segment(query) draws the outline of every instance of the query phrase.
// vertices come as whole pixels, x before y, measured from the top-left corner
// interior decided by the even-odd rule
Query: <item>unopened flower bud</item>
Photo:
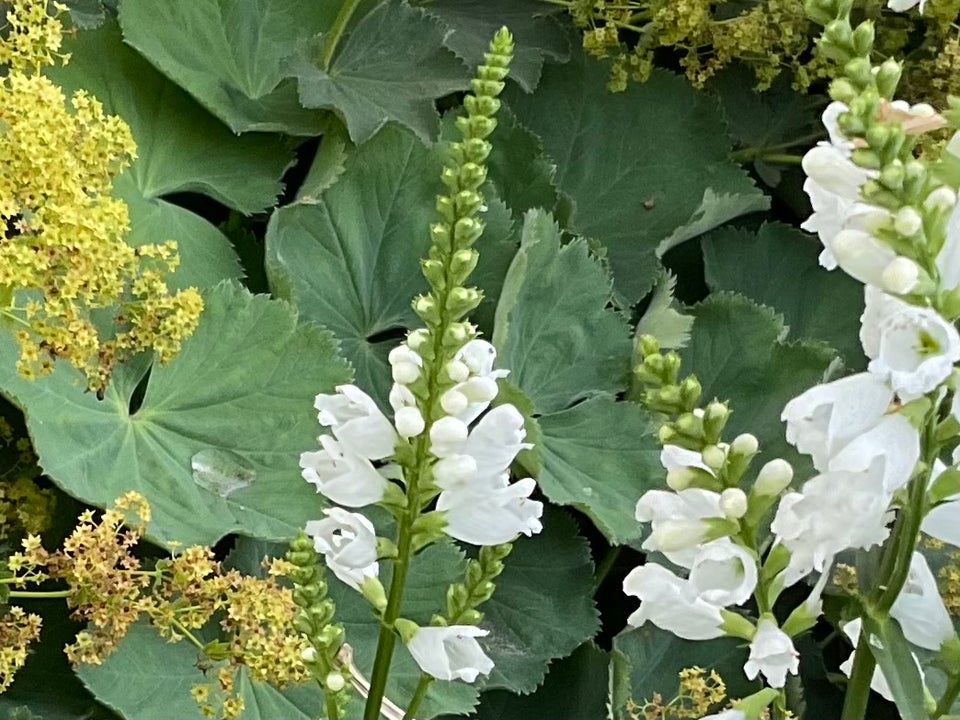
[[[652,534],[652,539],[657,549],[663,552],[674,552],[701,544],[706,540],[709,530],[707,524],[700,520],[665,520],[656,527]]]
[[[715,445],[708,445],[703,449],[702,454],[704,463],[713,470],[720,470],[726,464],[726,453],[720,448]]]
[[[344,689],[346,682],[342,674],[337,672],[331,672],[325,677],[324,684],[326,689],[333,693],[337,693]]]
[[[469,376],[469,369],[466,364],[459,360],[452,360],[446,364],[445,370],[448,376],[453,382],[460,383],[466,381]]]
[[[466,409],[469,403],[468,399],[463,393],[456,389],[452,389],[445,392],[440,399],[441,406],[445,412],[451,415],[458,415]]]
[[[736,437],[731,444],[730,448],[733,453],[743,456],[751,456],[756,454],[759,449],[758,439],[753,434],[745,433]]]
[[[761,469],[754,486],[755,491],[762,496],[775,496],[787,487],[793,479],[793,468],[787,461],[779,458],[767,462]]]
[[[913,207],[905,206],[896,213],[893,220],[894,228],[897,232],[906,237],[914,237],[921,229],[923,224],[923,220],[920,214]]]
[[[695,473],[691,471],[689,467],[684,466],[668,469],[666,476],[666,483],[668,487],[677,492],[684,490],[690,487],[693,481],[696,477]]]
[[[301,653],[301,659],[306,663],[312,663],[316,661],[316,650],[311,646],[307,646]]]
[[[420,328],[409,333],[406,340],[406,345],[416,352],[429,340],[429,333],[425,328]]]
[[[419,409],[415,407],[403,407],[395,412],[395,425],[398,433],[401,437],[408,438],[420,435],[424,430],[425,426],[425,422]]]
[[[474,377],[466,381],[461,389],[463,393],[470,402],[490,402],[498,395],[499,388],[495,379],[491,377]]]
[[[445,417],[435,421],[430,430],[431,450],[436,457],[444,457],[450,454],[464,442],[468,435],[468,426],[463,422],[453,417]]]
[[[412,362],[402,361],[393,365],[391,369],[392,379],[397,383],[401,385],[408,385],[416,381],[420,375],[420,368]]]
[[[932,191],[927,197],[924,202],[925,208],[942,212],[946,212],[952,209],[956,203],[957,199],[957,193],[947,186],[941,186]]]
[[[920,278],[920,267],[912,260],[902,256],[898,256],[887,264],[881,275],[881,282],[884,290],[893,294],[907,294],[911,292],[918,286]]]
[[[748,507],[747,495],[740,488],[727,488],[720,495],[719,505],[721,510],[727,518],[735,520],[741,518],[746,514]]]

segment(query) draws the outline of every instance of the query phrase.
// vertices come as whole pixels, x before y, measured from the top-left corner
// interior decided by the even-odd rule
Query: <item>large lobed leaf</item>
[[[298,453],[313,446],[319,429],[312,406],[314,396],[350,379],[349,367],[340,359],[330,334],[312,325],[297,326],[297,314],[285,303],[252,294],[225,283],[206,293],[201,325],[170,364],[152,367],[140,407],[133,398],[146,369],[145,362],[132,362],[118,369],[102,401],[84,390],[78,373],[61,363],[51,376],[33,381],[22,380],[14,370],[12,341],[4,334],[0,385],[22,405],[43,471],[69,494],[102,507],[129,490],[140,491],[154,510],[149,533],[162,544],[212,544],[230,532],[275,538],[288,537],[317,513],[321,501],[299,476]]]
[[[286,66],[309,40],[328,29],[338,8],[338,3],[307,0],[165,0],[159,3],[149,0],[124,0],[120,7],[120,20],[125,41],[135,48],[159,70],[193,96],[234,131],[275,131],[295,135],[315,135],[322,131],[323,112],[301,108],[295,82]]]
[[[632,305],[651,289],[658,274],[657,257],[670,247],[744,213],[767,208],[767,202],[743,170],[728,159],[729,144],[717,104],[709,96],[695,90],[681,78],[657,70],[647,83],[631,85],[624,93],[610,94],[605,87],[607,71],[602,64],[575,50],[568,65],[546,67],[538,90],[530,96],[510,87],[504,95],[521,122],[541,138],[545,151],[557,163],[556,186],[572,200],[571,231],[601,242],[607,251],[618,294]]]

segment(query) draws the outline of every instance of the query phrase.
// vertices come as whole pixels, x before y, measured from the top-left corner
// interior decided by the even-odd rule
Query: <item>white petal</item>
[[[631,571],[623,581],[623,589],[626,594],[640,598],[641,605],[628,619],[627,623],[635,628],[649,622],[682,638],[692,640],[705,640],[723,636],[724,632],[719,628],[723,621],[719,608],[691,594],[687,589],[686,581],[678,577],[662,566],[652,563],[648,563]]]
[[[442,627],[420,627],[407,644],[407,647],[416,662],[425,673],[442,680],[460,680],[470,683],[474,682],[479,674],[488,675],[495,665],[483,651],[476,639],[488,635],[489,631],[473,626],[454,625]]]

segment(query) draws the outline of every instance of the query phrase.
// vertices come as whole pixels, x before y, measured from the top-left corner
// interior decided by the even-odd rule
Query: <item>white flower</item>
[[[816,470],[827,471],[831,458],[853,439],[875,426],[883,417],[893,399],[893,392],[883,379],[869,373],[861,373],[828,383],[815,386],[788,402],[780,418],[787,422],[786,439],[801,452],[811,456]]]
[[[448,364],[448,375],[458,383],[449,392],[460,394],[467,403],[460,409],[447,411],[469,424],[483,413],[498,393],[497,379],[508,376],[509,371],[504,369],[494,369],[496,350],[492,344],[483,339],[473,339],[462,346],[452,362]],[[462,402],[455,396],[451,396],[448,401],[454,408]]]
[[[477,480],[481,482],[497,477],[507,469],[521,450],[533,448],[533,444],[523,442],[526,433],[522,414],[511,404],[504,404],[494,408],[484,415],[470,432],[468,437],[459,452],[473,457],[477,464]]]
[[[696,479],[698,470],[705,472],[711,477],[716,477],[715,471],[706,464],[701,453],[674,445],[665,445],[661,451],[660,458],[661,465],[667,470],[667,484],[672,488],[678,490],[686,489],[692,480]]]
[[[799,667],[799,654],[794,647],[792,641],[788,635],[778,628],[774,622],[767,618],[761,618],[758,624],[756,633],[750,645],[750,655],[744,667],[744,671],[748,679],[754,679],[761,673],[772,688],[781,688],[785,685],[787,673],[797,675]]]
[[[920,440],[918,431],[902,414],[892,414],[883,416],[874,427],[853,439],[842,448],[829,462],[829,469],[853,472],[865,471],[876,463],[882,468],[883,486],[886,493],[891,494],[908,482],[920,457]]]
[[[395,382],[402,385],[408,385],[419,379],[423,363],[421,356],[405,344],[401,344],[391,350],[388,356],[388,360],[391,366],[392,377]]]
[[[868,548],[884,541],[888,534],[887,524],[890,495],[884,491],[881,469],[875,466],[863,472],[832,471],[818,475],[805,483],[801,491],[789,493],[782,497],[771,527],[777,538],[791,553],[790,561],[782,574],[784,585],[790,586],[814,570],[825,572],[839,551],[849,548]]]
[[[425,421],[420,411],[417,407],[403,407],[395,412],[394,419],[398,434],[402,437],[409,438],[420,435],[425,430]]]
[[[625,594],[638,597],[641,602],[639,609],[630,615],[627,622],[634,627],[642,626],[647,621],[682,638],[692,640],[705,640],[720,637],[726,633],[719,628],[723,621],[719,607],[693,595],[688,588],[687,582],[660,565],[649,563],[631,570],[622,583]]]
[[[750,598],[757,584],[758,575],[756,558],[747,550],[727,538],[720,538],[701,547],[690,569],[688,588],[690,592],[713,605],[724,607],[732,605],[740,605]]]
[[[489,631],[473,626],[454,625],[443,627],[420,627],[407,643],[407,647],[416,662],[424,672],[438,679],[450,681],[457,679],[470,683],[474,682],[479,674],[488,675],[495,665],[484,652],[475,638],[487,636]]]
[[[919,11],[922,15],[924,7],[925,0],[888,0],[887,7],[897,12],[905,12],[918,5],[919,3]]]
[[[960,284],[960,203],[956,203],[956,194],[947,188],[942,188],[945,192],[949,192],[952,196],[953,204],[953,209],[947,221],[945,242],[935,260],[939,276],[940,287],[944,290],[952,290]],[[956,140],[960,140],[960,133],[955,133],[952,143]]]
[[[698,545],[703,542],[707,527],[702,521],[706,518],[723,518],[724,514],[720,507],[720,497],[718,493],[701,489],[691,488],[676,492],[653,490],[647,491],[637,502],[635,514],[638,521],[652,523],[652,531],[641,547],[648,551],[661,551],[671,562],[689,569],[695,559]]]
[[[876,666],[872,675],[870,687],[891,703],[894,699],[889,684],[879,666]],[[862,619],[859,618],[841,625],[841,629],[855,647],[858,643],[862,624]],[[845,675],[850,676],[856,653],[853,651],[847,660],[840,664],[839,668]],[[916,665],[922,681],[925,675],[915,654],[911,653],[913,660]]]
[[[348,451],[371,460],[379,460],[392,456],[398,439],[397,434],[393,426],[379,409],[373,399],[354,385],[341,385],[336,388],[337,393],[333,395],[321,394],[316,397],[315,403],[320,424],[331,428],[334,435]]]
[[[445,513],[447,524],[444,529],[451,537],[470,544],[484,546],[505,543],[514,539],[520,534],[530,536],[543,530],[539,519],[543,512],[543,503],[528,499],[537,485],[532,478],[525,478],[508,485],[508,474],[502,474],[498,488],[489,487],[478,490],[445,490],[439,495],[436,508]]]
[[[434,422],[430,429],[431,453],[437,457],[442,458],[459,453],[462,446],[465,442],[469,433],[469,429],[466,423],[454,417],[446,416]]]
[[[929,511],[923,521],[921,530],[928,535],[955,546],[960,547],[960,494],[949,498]]]
[[[936,580],[924,556],[919,552],[913,552],[908,577],[900,593],[890,609],[890,614],[900,625],[905,638],[912,644],[934,651],[939,650],[943,643],[954,636],[955,632],[951,620],[939,591]]]
[[[333,502],[349,507],[361,507],[381,500],[387,485],[387,481],[366,458],[354,454],[346,450],[340,442],[328,435],[322,435],[318,439],[322,447],[321,451],[305,452],[301,454],[299,463],[305,480],[316,485],[317,491]]]
[[[960,335],[955,328],[934,310],[911,305],[868,285],[865,289],[865,308],[860,335],[865,353],[871,360],[867,370],[888,380],[893,390],[905,401],[914,399],[932,390],[945,380],[960,357]]]
[[[884,284],[884,272],[899,257],[892,249],[878,240],[868,232],[855,228],[845,228],[834,237],[830,247],[837,264],[842,270],[855,279],[865,284],[880,286]]]
[[[349,512],[340,508],[329,508],[324,510],[325,519],[306,523],[305,533],[313,537],[316,551],[324,555],[327,565],[339,579],[354,589],[358,589],[365,577],[377,577],[378,571],[375,528],[364,515]]]
[[[390,405],[395,412],[408,407],[417,407],[417,401],[411,390],[403,385],[394,382],[391,388],[388,398]]]

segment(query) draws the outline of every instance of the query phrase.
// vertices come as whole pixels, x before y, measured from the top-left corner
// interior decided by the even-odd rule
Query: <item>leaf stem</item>
[[[425,673],[421,673],[420,679],[406,711],[403,716],[403,720],[413,720],[414,717],[433,679],[433,677]]]
[[[595,593],[602,584],[613,567],[622,551],[623,546],[614,546],[608,550],[598,565],[594,574],[593,581],[593,589]]]
[[[325,37],[321,51],[320,65],[323,71],[328,72],[337,47],[342,36],[352,16],[360,4],[360,0],[344,0],[330,30]]]
[[[932,720],[936,720],[945,714],[949,712],[958,694],[960,694],[960,673],[951,679],[939,701],[932,716]]]
[[[65,598],[70,597],[74,590],[66,589],[67,590],[45,591],[26,591],[12,590],[8,593],[10,598],[32,599],[50,599]]]

